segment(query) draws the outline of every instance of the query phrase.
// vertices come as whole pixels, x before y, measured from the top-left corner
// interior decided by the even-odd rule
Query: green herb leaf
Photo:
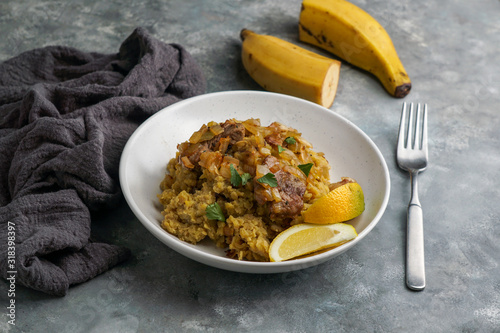
[[[243,187],[251,178],[251,174],[247,173],[243,173],[245,174],[241,175],[242,183]]]
[[[267,173],[267,174],[256,180],[258,181],[258,182],[267,184],[272,187],[276,187],[277,185],[277,181],[275,175],[271,173]]]
[[[217,202],[211,204],[206,207],[206,215],[208,219],[214,220],[225,221],[225,217],[221,208]]]
[[[298,165],[298,167],[306,176],[306,177],[308,176],[313,165],[313,163],[306,163],[308,164],[304,164]]]
[[[280,145],[278,145],[278,152],[279,154],[285,150],[285,148],[284,148]]]
[[[286,143],[291,144],[295,144],[296,142],[295,138],[293,137],[287,137],[285,140]]]
[[[234,164],[230,164],[231,178],[231,184],[235,187],[243,186],[251,179],[251,175],[249,173],[245,173],[241,176],[236,169],[233,165]]]
[[[230,164],[231,180],[230,180],[232,185],[235,187],[240,187],[238,186],[242,185],[242,179],[238,172],[234,167],[233,164]]]

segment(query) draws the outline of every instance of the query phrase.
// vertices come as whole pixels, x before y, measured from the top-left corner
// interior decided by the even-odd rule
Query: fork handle
[[[425,267],[424,252],[423,229],[423,219],[422,208],[419,206],[411,203],[408,208],[407,233],[406,274],[406,283],[409,288],[413,290],[423,290],[425,287]]]
[[[422,209],[418,200],[417,177],[417,173],[411,173],[412,194],[412,198],[408,207],[407,216],[407,240],[406,263],[406,283],[409,288],[416,291],[423,290],[426,284],[425,277],[424,243],[423,222],[423,214]]]

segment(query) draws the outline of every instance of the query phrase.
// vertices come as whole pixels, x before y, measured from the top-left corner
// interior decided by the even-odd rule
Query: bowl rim
[[[295,97],[277,93],[263,91],[243,90],[235,90],[203,94],[182,100],[159,110],[139,125],[129,138],[124,147],[120,160],[119,173],[120,187],[128,205],[141,224],[159,240],[175,251],[187,257],[199,262],[215,267],[231,271],[250,273],[274,273],[290,271],[314,266],[338,255],[346,251],[361,241],[378,223],[384,214],[388,204],[390,195],[390,176],[387,164],[379,149],[368,135],[348,119],[318,104]],[[164,116],[164,113],[198,102],[208,99],[240,95],[247,97],[252,96],[259,98],[264,96],[291,101],[295,103],[306,104],[317,108],[319,112],[328,112],[328,113],[356,131],[370,147],[377,156],[383,170],[385,191],[379,208],[376,214],[354,240],[326,252],[303,258],[280,262],[258,262],[237,260],[219,256],[194,248],[162,229],[154,226],[155,222],[146,217],[132,197],[127,186],[127,159],[130,158],[131,151],[135,142],[146,128],[158,118]]]

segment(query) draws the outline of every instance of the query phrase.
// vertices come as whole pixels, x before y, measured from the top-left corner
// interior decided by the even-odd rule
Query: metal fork
[[[400,168],[409,172],[411,184],[411,197],[407,212],[407,238],[406,261],[406,283],[408,287],[413,290],[423,290],[426,284],[425,275],[424,245],[423,234],[423,215],[418,196],[418,188],[417,175],[427,167],[428,160],[427,125],[427,105],[423,104],[423,111],[420,104],[417,105],[416,115],[414,109],[414,104],[410,103],[408,108],[406,101],[403,105],[399,130],[397,150],[397,161]]]

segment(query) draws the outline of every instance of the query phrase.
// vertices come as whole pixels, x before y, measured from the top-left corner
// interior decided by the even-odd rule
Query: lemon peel
[[[328,250],[341,245],[357,237],[357,233],[354,227],[345,223],[339,223],[324,225],[311,224],[307,223],[303,223],[292,226],[280,233],[272,242],[269,248],[269,253],[270,261],[275,262],[279,262],[303,256],[326,249]]]
[[[329,224],[343,222],[350,220],[360,215],[365,209],[364,195],[361,186],[355,182],[350,182],[334,189],[324,196],[318,199],[303,213],[304,221],[308,223],[321,224]]]

